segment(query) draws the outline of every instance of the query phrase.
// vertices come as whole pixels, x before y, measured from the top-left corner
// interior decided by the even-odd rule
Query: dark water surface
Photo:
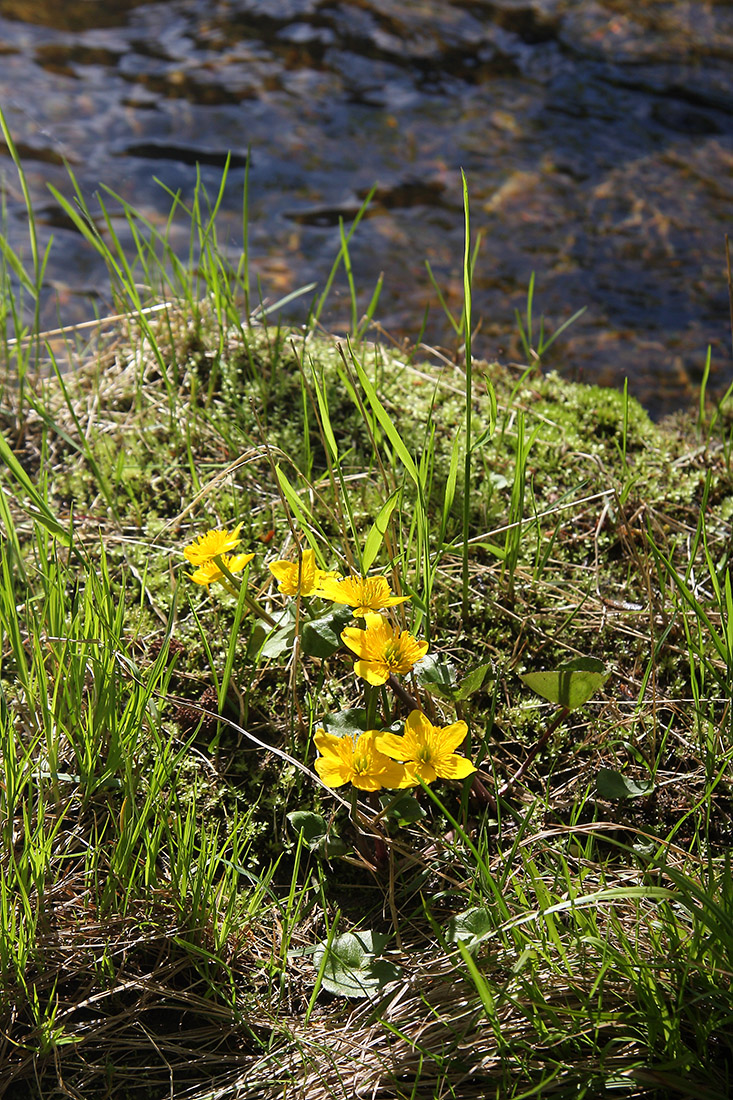
[[[377,316],[393,336],[416,338],[426,305],[431,302],[426,340],[454,345],[424,268],[429,260],[453,308],[460,309],[463,224],[460,167],[469,178],[474,226],[485,233],[476,273],[477,354],[505,359],[522,357],[513,320],[534,269],[537,281],[536,307],[555,325],[584,305],[588,311],[559,342],[547,362],[574,377],[629,386],[657,415],[692,402],[710,343],[717,388],[733,378],[724,234],[733,234],[733,3],[674,0],[234,0],[0,0],[0,102],[23,157],[44,233],[56,235],[48,274],[67,322],[92,314],[87,298],[105,284],[97,261],[46,189],[46,181],[71,195],[63,160],[68,160],[88,197],[105,182],[162,226],[171,202],[152,177],[190,198],[198,160],[208,189],[216,192],[227,150],[235,153],[220,232],[234,252],[241,243],[241,197],[247,148],[252,147],[250,249],[265,294],[275,298],[313,279],[323,284],[339,245],[338,215],[350,219],[374,182],[377,196],[353,240],[353,263],[365,305],[381,270],[386,280]],[[16,247],[26,238],[24,205],[7,151],[0,142],[0,168],[7,191],[9,241]],[[344,293],[324,320],[336,327],[349,321]],[[55,305],[48,303],[46,321],[56,324]]]

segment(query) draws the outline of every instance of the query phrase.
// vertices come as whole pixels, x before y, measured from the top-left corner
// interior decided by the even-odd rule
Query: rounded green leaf
[[[329,859],[345,854],[349,848],[333,829],[330,829],[324,818],[318,813],[307,811],[294,811],[287,814],[287,818],[295,831],[302,834],[305,845],[317,855]]]
[[[353,616],[350,608],[338,607],[322,617],[314,620],[309,620],[304,624],[301,637],[302,643],[302,650],[305,655],[326,659],[342,647],[341,633]]]
[[[551,702],[562,706],[569,711],[578,709],[602,687],[609,675],[603,663],[595,658],[585,658],[581,657],[561,666],[555,670],[522,674],[521,679],[532,691]]]
[[[461,943],[470,948],[477,946],[495,927],[490,910],[485,907],[476,907],[456,915],[450,920],[447,931],[446,938],[449,943]]]
[[[307,811],[293,811],[286,815],[295,832],[302,833],[305,843],[310,846],[314,842],[325,836],[328,831],[328,826],[324,818],[318,813]]]
[[[406,791],[395,797],[391,792],[380,796],[380,802],[383,808],[385,818],[389,821],[394,821],[399,827],[404,827],[425,818],[426,812],[412,793]]]
[[[383,950],[385,938],[369,931],[354,933],[348,932],[335,937],[330,946],[326,943],[319,945],[314,954],[314,965],[318,971],[323,964],[322,985],[328,991],[338,996],[364,998],[379,992],[387,984],[400,978],[402,974],[401,968],[385,959],[375,957],[375,952]]]
[[[652,783],[639,784],[613,769],[601,768],[597,774],[596,785],[598,797],[607,800],[621,800],[640,797],[650,794],[654,788]]]

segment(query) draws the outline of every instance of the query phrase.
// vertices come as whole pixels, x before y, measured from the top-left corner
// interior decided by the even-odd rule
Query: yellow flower
[[[370,612],[374,612],[407,601],[409,596],[392,596],[388,580],[384,577],[369,577],[354,576],[343,579],[324,578],[318,594],[326,599],[352,607],[354,616],[362,617]]]
[[[307,549],[303,551],[300,569],[299,563],[282,560],[269,563],[268,567],[278,583],[279,592],[289,596],[309,596],[318,590],[324,578],[335,578],[337,574],[325,572],[316,566],[314,549]]]
[[[349,735],[339,737],[320,728],[315,735],[314,740],[320,755],[315,762],[315,769],[326,786],[336,788],[349,782],[360,790],[375,791],[385,787],[396,789],[414,785],[414,781],[404,767],[377,750],[374,744],[379,732],[374,730],[363,732],[355,740]]]
[[[188,575],[194,582],[201,585],[208,586],[214,582],[226,579],[224,574],[215,560],[205,560],[194,573]],[[233,555],[221,554],[221,560],[228,570],[233,573],[243,569],[254,557],[253,552]]]
[[[403,737],[388,733],[380,734],[376,741],[376,749],[395,760],[403,761],[409,774],[419,777],[427,783],[432,783],[437,777],[461,780],[478,769],[466,758],[458,755],[454,751],[466,737],[467,727],[466,722],[460,721],[443,728],[433,726],[423,713],[414,709],[407,718]]]
[[[419,641],[407,631],[400,631],[378,614],[365,614],[366,629],[347,627],[341,634],[342,641],[360,658],[354,664],[355,674],[373,685],[383,685],[392,673],[403,675],[411,671],[413,667],[428,651],[428,643]]]
[[[207,562],[212,561],[216,556],[227,553],[235,548],[241,540],[239,534],[243,523],[239,523],[231,532],[224,530],[214,530],[204,533],[192,544],[184,548],[183,553],[187,560],[194,566],[200,566]]]

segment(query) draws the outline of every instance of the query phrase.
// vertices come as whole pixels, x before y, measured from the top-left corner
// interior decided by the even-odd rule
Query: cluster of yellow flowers
[[[349,736],[340,737],[318,729],[314,739],[321,756],[315,762],[316,771],[327,786],[334,788],[349,783],[362,790],[375,791],[383,787],[395,789],[417,786],[420,780],[430,783],[437,778],[462,779],[476,771],[472,762],[454,752],[467,735],[467,723],[460,721],[443,728],[434,726],[420,710],[413,710],[406,719],[404,736],[372,730],[362,733],[355,741]]]
[[[333,788],[349,783],[362,790],[399,789],[432,782],[437,778],[462,779],[476,770],[470,761],[454,752],[467,735],[467,726],[462,720],[443,728],[433,726],[422,712],[415,708],[407,718],[403,737],[370,729],[354,739],[348,735],[339,737],[320,728],[313,739],[320,754],[314,765],[324,784]],[[391,623],[381,612],[410,598],[392,594],[387,577],[342,576],[337,572],[318,569],[314,549],[305,549],[297,562],[279,560],[268,564],[282,594],[305,597],[314,596],[352,608],[353,617],[363,619],[365,627],[346,627],[341,634],[342,642],[357,655],[353,672],[374,687],[385,685],[393,675],[407,675],[426,654],[429,645]],[[189,577],[202,586],[225,580],[226,574],[240,571],[253,559],[254,554],[231,554],[240,541],[241,523],[232,530],[209,531],[183,550],[185,558],[197,569]]]

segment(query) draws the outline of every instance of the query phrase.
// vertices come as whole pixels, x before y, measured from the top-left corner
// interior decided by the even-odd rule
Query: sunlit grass
[[[171,196],[171,222],[160,231],[108,191],[95,207],[73,182],[60,204],[107,263],[120,320],[96,359],[35,376],[44,343],[36,311],[44,261],[31,246],[30,266],[3,246],[5,350],[0,483],[0,936],[1,1092],[50,1097],[62,1087],[84,1097],[336,1097],[683,1096],[728,1097],[731,1083],[731,876],[729,864],[733,606],[729,570],[731,481],[725,405],[675,435],[651,425],[631,399],[541,377],[536,362],[552,339],[532,336],[532,282],[522,330],[532,364],[516,373],[472,360],[471,271],[479,261],[465,188],[464,314],[454,325],[463,352],[454,368],[412,362],[366,340],[383,288],[360,295],[348,245],[362,213],[342,235],[331,275],[310,309],[314,325],[341,270],[351,298],[351,337],[341,342],[276,325],[279,304],[255,303],[247,256],[230,259],[216,237],[218,195]],[[367,761],[342,760],[336,738],[369,731]],[[533,694],[521,676],[564,666],[558,691]],[[590,668],[565,665],[581,655],[606,669],[579,702],[568,697]],[[192,545],[213,549],[211,584],[193,581]],[[189,255],[179,259],[168,241],[174,218],[190,223]],[[360,612],[390,616],[374,657]],[[422,709],[425,738],[407,746],[405,720]],[[122,216],[136,245],[128,257],[114,228]],[[342,591],[322,582],[327,572],[351,578]],[[231,571],[221,553],[255,555]],[[316,769],[317,743],[333,755]]]

